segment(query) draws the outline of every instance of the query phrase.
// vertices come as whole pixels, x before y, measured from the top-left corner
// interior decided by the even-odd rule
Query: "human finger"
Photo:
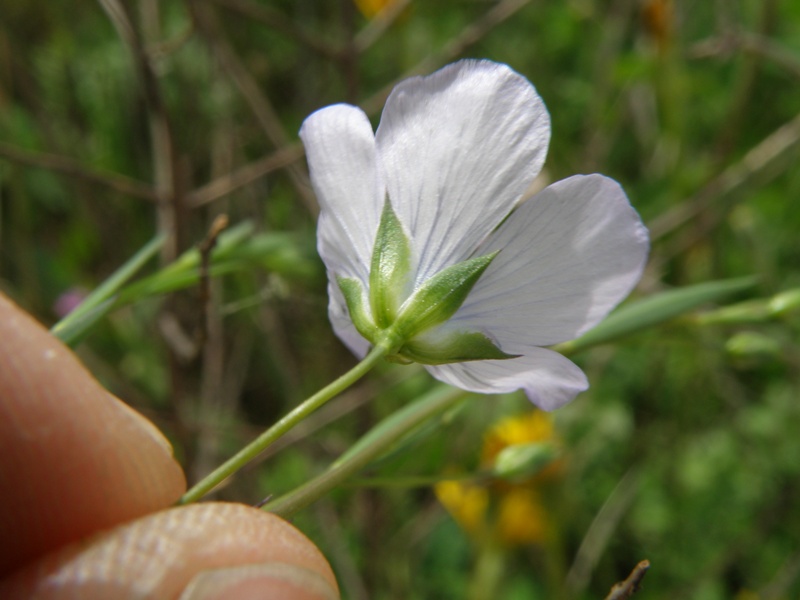
[[[12,599],[62,600],[72,598],[87,600],[112,598],[116,599],[247,600],[335,600],[339,597],[333,573],[319,550],[295,528],[276,516],[243,505],[223,503],[203,503],[163,511],[100,534],[85,542],[68,546],[28,566],[0,584],[0,597]]]
[[[83,367],[73,353],[0,293],[0,474],[0,541],[0,577],[42,553],[94,532],[169,506],[177,500],[185,488],[185,479],[166,439],[151,423],[108,393]]]

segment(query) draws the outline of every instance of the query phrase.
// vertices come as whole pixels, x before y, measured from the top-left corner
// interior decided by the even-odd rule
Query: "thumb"
[[[333,573],[319,550],[293,526],[273,515],[239,504],[206,503],[162,511],[99,534],[83,542],[67,546],[28,565],[0,584],[0,597],[11,599],[31,598],[53,600],[80,598],[85,600],[113,598],[117,599],[246,600],[336,600],[339,596]]]

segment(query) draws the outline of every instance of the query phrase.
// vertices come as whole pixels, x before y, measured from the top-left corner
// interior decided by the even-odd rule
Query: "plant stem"
[[[379,424],[360,441],[324,472],[299,487],[264,505],[262,509],[286,518],[312,503],[348,479],[388,451],[405,436],[430,418],[445,411],[464,399],[465,393],[460,390],[438,385],[434,390],[413,404],[402,409]]]
[[[374,367],[390,350],[382,346],[375,346],[364,359],[349,371],[299,405],[235,455],[204,478],[183,495],[178,504],[188,504],[197,501],[231,475],[235,473],[296,425],[331,399],[352,385]]]
[[[505,567],[505,557],[502,549],[494,540],[485,540],[480,548],[476,563],[474,567],[472,580],[469,587],[469,600],[484,600],[498,597]]]

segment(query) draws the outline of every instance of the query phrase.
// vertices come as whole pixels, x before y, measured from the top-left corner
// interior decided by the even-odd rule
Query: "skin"
[[[277,517],[240,504],[207,503],[171,508],[185,490],[185,478],[166,440],[151,423],[103,389],[78,361],[74,354],[4,296],[0,295],[0,541],[0,598],[204,598],[282,598],[286,600],[307,600],[339,597],[333,573],[323,555],[302,533]]]

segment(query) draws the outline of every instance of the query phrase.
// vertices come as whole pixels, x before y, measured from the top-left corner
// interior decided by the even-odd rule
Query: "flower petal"
[[[312,184],[321,209],[318,225],[318,249],[335,286],[335,276],[355,277],[366,285],[373,246],[385,195],[384,187],[377,166],[374,132],[367,116],[359,109],[350,105],[338,104],[319,110],[308,117],[301,127],[300,136],[305,146]]]
[[[553,410],[569,402],[579,393],[589,388],[585,374],[572,362],[556,352],[542,348],[530,348],[525,356],[506,360],[497,360],[475,361],[425,367],[431,374],[439,380],[466,390],[481,393],[505,393],[523,389],[530,400],[544,410]]]
[[[412,246],[417,250],[419,263],[415,287],[445,267],[463,261],[506,216],[541,169],[549,143],[550,120],[543,102],[529,82],[506,66],[488,61],[461,61],[446,67],[427,77],[415,77],[400,83],[388,98],[376,136],[378,151],[390,200],[400,220],[410,233]]]
[[[611,179],[598,175],[572,176],[550,186],[520,206],[476,253],[481,255],[502,249],[477,283],[464,304],[445,327],[449,329],[483,331],[496,340],[503,351],[512,354],[527,354],[532,346],[544,346],[575,338],[595,325],[630,292],[639,279],[646,262],[649,245],[647,231],[619,185]]]

